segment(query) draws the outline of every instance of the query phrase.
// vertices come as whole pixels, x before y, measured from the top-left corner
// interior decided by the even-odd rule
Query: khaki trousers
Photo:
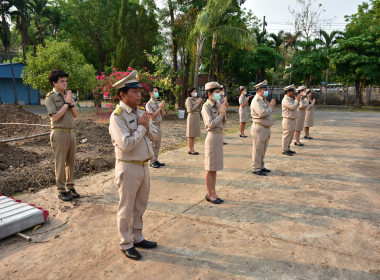
[[[283,118],[282,123],[283,130],[282,143],[282,150],[285,151],[289,150],[290,149],[290,145],[293,139],[295,128],[296,122],[297,121],[293,119]]]
[[[156,141],[152,141],[152,146],[154,154],[154,159],[153,157],[152,161],[156,161],[158,160],[159,150],[161,146],[162,132],[160,127],[160,123],[153,123],[157,128],[159,135],[159,139]]]
[[[254,124],[251,128],[251,133],[253,138],[252,157],[252,171],[259,171],[265,167],[264,164],[264,159],[267,149],[271,133],[271,129],[260,125],[256,125]]]
[[[116,162],[115,167],[115,172],[116,182],[118,186],[119,198],[119,202],[117,214],[117,224],[119,235],[121,249],[125,250],[133,247],[135,243],[141,242],[144,238],[142,234],[143,224],[142,217],[146,209],[150,190],[150,184],[149,165],[139,165],[131,163],[121,162]]]
[[[56,185],[59,192],[66,191],[65,184],[67,189],[72,189],[74,186],[75,157],[76,143],[75,133],[72,131],[60,131],[52,130],[50,137],[50,142],[53,149],[54,155],[55,171]],[[64,183],[66,178],[66,184]]]

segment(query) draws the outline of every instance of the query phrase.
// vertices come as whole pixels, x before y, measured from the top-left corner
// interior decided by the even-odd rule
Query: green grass
[[[24,193],[17,192],[19,193],[14,193],[12,196],[12,197],[16,197],[21,195]]]
[[[274,118],[275,122],[277,120],[282,120],[282,115],[280,114],[274,114]]]

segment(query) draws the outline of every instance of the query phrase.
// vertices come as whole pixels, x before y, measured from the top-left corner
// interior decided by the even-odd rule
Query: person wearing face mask
[[[271,102],[267,102],[266,98],[268,95],[268,88],[266,80],[256,85],[255,86],[256,90],[256,94],[252,101],[251,106],[251,112],[253,123],[251,130],[252,138],[253,136],[252,161],[253,161],[252,168],[252,172],[257,175],[265,176],[268,172],[272,171],[266,168],[265,169],[264,160],[265,154],[267,149],[270,137],[271,132],[270,127],[274,124],[273,113],[274,107],[276,103],[275,99],[272,99]]]
[[[239,90],[240,92],[239,102],[240,108],[239,106],[240,125],[240,137],[246,138],[247,137],[245,134],[245,127],[246,123],[248,120],[248,114],[247,107],[249,100],[253,97],[251,96],[247,98],[246,96],[247,90],[244,86],[240,86]]]
[[[152,87],[149,91],[150,97],[151,97],[149,101],[147,102],[146,107],[146,111],[151,114],[150,115],[152,121],[155,126],[156,126],[159,133],[159,137],[157,141],[152,141],[153,150],[154,152],[154,156],[153,160],[151,160],[150,166],[154,168],[158,168],[162,166],[165,166],[165,163],[162,163],[158,161],[159,150],[161,145],[162,133],[160,126],[163,116],[164,118],[165,112],[164,110],[165,102],[166,101],[158,102],[159,95],[158,88],[156,87]]]
[[[300,86],[297,90],[299,94],[301,97],[299,101],[298,110],[297,108],[298,113],[294,135],[295,140],[294,144],[298,146],[303,146],[305,145],[300,142],[300,133],[304,128],[304,124],[306,113],[306,109],[308,105],[305,99],[306,95],[306,89],[308,89],[304,86]]]
[[[283,116],[282,125],[283,129],[282,144],[282,154],[289,156],[291,156],[296,153],[290,149],[290,145],[292,141],[294,134],[297,116],[297,109],[299,104],[299,100],[301,97],[299,93],[293,100],[295,90],[294,85],[290,85],[284,88],[285,92],[285,95],[282,101],[282,118]]]
[[[310,137],[309,132],[310,127],[313,127],[314,123],[314,111],[315,99],[311,100],[312,94],[310,89],[307,89],[306,92],[306,97],[307,97],[306,101],[308,105],[306,109],[306,113],[304,127],[305,136],[303,137],[306,139],[313,139],[313,137]]]
[[[188,143],[189,149],[188,154],[193,155],[199,155],[199,153],[194,151],[195,137],[200,137],[201,133],[200,132],[200,115],[201,105],[202,99],[196,96],[198,96],[197,92],[195,88],[191,88],[187,91],[189,96],[186,100],[185,105],[188,113],[187,118],[187,128],[186,135],[188,138]]]
[[[226,114],[226,105],[225,103],[221,105],[219,101],[221,97],[220,94],[220,85],[216,82],[210,82],[205,85],[207,100],[203,105],[201,113],[202,113],[203,120],[207,134],[205,141],[205,168],[206,172],[205,179],[207,191],[205,198],[208,201],[214,204],[219,204],[225,201],[217,195],[215,190],[217,173],[218,171],[223,169],[223,130]]]

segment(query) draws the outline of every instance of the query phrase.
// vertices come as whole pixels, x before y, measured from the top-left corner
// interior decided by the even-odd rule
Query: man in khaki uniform
[[[267,169],[264,164],[264,159],[269,141],[271,132],[270,128],[273,124],[273,113],[274,107],[276,103],[275,99],[272,99],[271,102],[267,102],[266,98],[268,95],[268,89],[267,82],[266,80],[256,85],[255,86],[256,90],[256,94],[251,104],[251,112],[253,123],[251,130],[251,133],[253,137],[252,160],[253,161],[252,168],[252,172],[257,175],[266,176],[266,173],[271,172],[271,170]]]
[[[294,134],[297,116],[297,110],[299,103],[300,95],[295,96],[295,101],[293,100],[295,87],[294,85],[290,85],[284,88],[285,92],[285,95],[282,101],[282,118],[283,116],[282,125],[283,129],[282,144],[282,154],[289,156],[291,156],[296,153],[290,149],[290,144],[293,138]]]
[[[151,99],[147,102],[146,107],[146,111],[150,113],[150,116],[154,125],[157,129],[159,133],[159,137],[157,141],[152,141],[153,150],[154,154],[154,157],[150,164],[150,166],[154,168],[158,168],[162,166],[165,166],[165,163],[160,163],[158,160],[159,150],[161,145],[162,133],[160,125],[163,117],[164,117],[165,113],[164,109],[165,101],[160,102],[159,103],[157,99],[159,96],[158,88],[154,87],[150,88],[149,92]]]
[[[78,116],[78,109],[73,100],[71,91],[66,91],[68,74],[60,70],[53,70],[49,75],[49,80],[53,87],[53,90],[46,95],[45,104],[47,111],[51,118],[51,129],[50,142],[54,152],[56,185],[59,192],[58,198],[64,201],[70,201],[74,198],[79,198],[80,196],[74,189],[75,152],[76,148],[76,140],[74,130],[75,120]]]
[[[119,197],[120,198],[117,215],[117,223],[119,234],[121,250],[127,257],[136,260],[142,257],[134,247],[152,248],[156,247],[158,243],[145,240],[142,234],[143,224],[142,217],[145,211],[148,200],[150,188],[150,179],[148,162],[153,156],[153,151],[151,141],[156,141],[159,135],[158,131],[151,121],[149,113],[144,111],[142,107],[138,107],[141,101],[140,86],[136,79],[137,71],[135,70],[126,77],[113,85],[118,91],[120,99],[120,103],[111,115],[110,120],[109,131],[115,150],[115,179],[118,187]]]
[[[304,123],[306,115],[306,108],[308,107],[308,103],[306,101],[306,89],[308,89],[304,86],[299,86],[297,90],[298,93],[301,97],[299,101],[299,103],[297,111],[298,112],[295,129],[294,136],[294,145],[303,146],[304,146],[304,144],[300,142],[300,133],[304,128]]]

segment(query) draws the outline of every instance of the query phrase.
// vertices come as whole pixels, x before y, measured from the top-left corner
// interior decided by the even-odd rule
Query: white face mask
[[[303,96],[306,96],[306,92],[305,93],[304,91]]]
[[[197,92],[193,92],[191,93],[192,97],[196,97],[197,96]]]
[[[245,91],[244,90],[243,95],[246,95],[248,93]]]

